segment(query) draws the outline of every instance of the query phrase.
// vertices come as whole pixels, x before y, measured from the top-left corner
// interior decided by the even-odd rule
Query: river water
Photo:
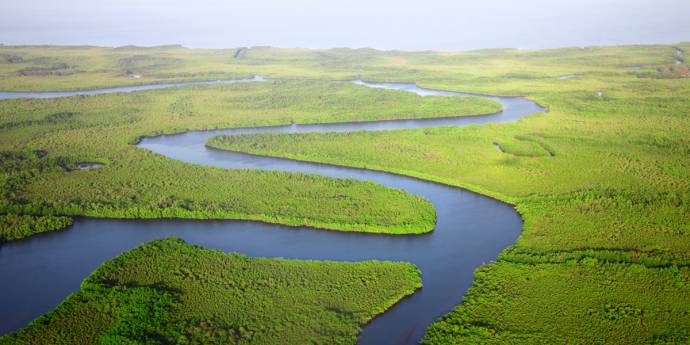
[[[360,344],[410,344],[418,342],[429,324],[461,302],[462,296],[472,283],[473,271],[482,264],[494,260],[499,252],[514,242],[521,230],[521,218],[510,205],[458,188],[382,172],[229,152],[207,148],[204,144],[212,136],[266,132],[295,133],[312,132],[404,129],[512,121],[545,110],[534,102],[520,97],[479,96],[500,102],[504,111],[491,115],[430,119],[283,126],[187,132],[179,134],[142,138],[138,146],[174,159],[196,164],[229,168],[265,169],[316,174],[332,177],[372,181],[427,198],[435,205],[438,221],[433,232],[421,235],[399,236],[316,230],[304,227],[292,227],[248,221],[138,220],[122,220],[78,218],[69,230],[35,236],[25,240],[3,244],[0,250],[0,335],[24,326],[31,320],[53,309],[70,293],[78,290],[80,282],[104,261],[147,241],[172,236],[209,248],[242,253],[252,256],[345,261],[388,260],[412,262],[421,269],[424,287],[366,325],[358,340]],[[190,83],[175,83],[73,92],[37,93],[0,93],[0,98],[37,97],[64,97],[82,94],[143,91],[154,88],[183,86]],[[424,96],[440,96],[463,97],[469,94],[419,88],[415,84],[393,83],[372,83],[359,80],[353,82],[361,86],[409,91]],[[260,76],[251,79],[219,82],[246,82],[263,81]],[[216,82],[193,82],[193,84],[211,84]]]

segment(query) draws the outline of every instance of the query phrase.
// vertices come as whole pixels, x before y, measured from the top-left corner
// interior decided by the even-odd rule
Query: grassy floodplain
[[[74,90],[173,81],[231,79],[259,74],[274,77],[340,80],[359,78],[383,81],[417,81],[427,86],[450,87],[468,91],[523,94],[527,92],[526,83],[532,88],[547,88],[562,75],[586,76],[592,86],[598,87],[600,78],[609,76],[680,78],[680,74],[670,71],[677,58],[682,59],[687,67],[690,44],[684,43],[673,46],[665,45],[569,48],[535,51],[524,51],[516,49],[491,49],[463,52],[410,52],[344,48],[323,50],[258,47],[244,48],[239,57],[235,56],[237,49],[188,49],[180,46],[142,47],[128,46],[115,48],[80,46],[0,46],[0,90],[34,91]],[[570,87],[581,83],[582,77],[566,80]],[[501,82],[500,90],[491,87],[497,82]],[[129,72],[136,72],[141,78],[133,78]],[[632,66],[641,68],[635,70],[625,69]],[[675,48],[680,48],[683,52],[678,54]]]
[[[350,263],[251,258],[242,255],[204,249],[173,238],[144,244],[102,265],[83,282],[79,291],[69,296],[58,308],[16,333],[0,338],[0,344],[285,344],[311,343],[353,344],[363,324],[421,286],[420,271],[412,264],[374,261]]]
[[[259,154],[390,171],[471,189],[515,204],[525,221],[524,231],[515,245],[502,254],[499,261],[477,271],[477,280],[463,305],[431,327],[424,343],[573,343],[619,342],[623,343],[686,342],[690,336],[690,272],[690,145],[690,84],[686,78],[670,77],[656,67],[671,63],[673,47],[617,47],[528,52],[502,51],[477,52],[476,60],[460,53],[452,63],[439,58],[449,73],[476,63],[474,74],[461,78],[424,76],[422,86],[460,91],[525,94],[549,108],[549,113],[526,118],[516,123],[381,132],[286,134],[268,134],[213,138],[210,143],[216,147]],[[512,65],[523,66],[521,75],[500,75],[499,71]],[[577,78],[559,79],[557,74],[576,74]],[[641,70],[625,70],[626,65],[642,66]]]
[[[515,245],[501,254],[499,261],[478,269],[476,281],[462,305],[430,327],[424,343],[686,343],[690,337],[690,247],[690,117],[690,84],[686,75],[690,44],[571,48],[537,51],[501,49],[453,53],[437,52],[383,52],[366,49],[306,50],[259,47],[237,50],[192,50],[179,47],[140,48],[54,47],[0,47],[0,89],[29,90],[76,89],[195,79],[216,79],[257,74],[280,77],[418,82],[421,86],[449,90],[527,96],[550,109],[548,114],[533,116],[514,123],[376,133],[316,134],[293,136],[279,135],[243,136],[224,143],[228,149],[392,171],[474,190],[515,204],[525,221],[524,231]],[[79,179],[96,185],[120,161],[184,171],[189,167],[145,153],[128,153],[124,145],[140,135],[193,128],[256,125],[256,117],[237,122],[215,115],[231,113],[225,102],[216,113],[170,121],[157,120],[125,135],[103,136],[118,146],[124,151],[108,159],[96,149],[53,135],[49,127],[24,130],[24,142],[18,134],[0,136],[9,150],[40,150],[52,143],[67,143],[55,158],[81,152],[70,160],[106,162],[103,168],[49,180],[70,190]],[[153,95],[176,93],[169,90],[123,97],[87,120],[110,116],[109,122],[147,123],[141,114],[171,114],[170,102],[146,113],[145,101]],[[71,100],[6,102],[0,108],[10,114],[24,106],[23,116],[41,118],[72,109]],[[295,103],[291,111],[270,113],[284,118],[267,117],[263,124],[289,123],[293,111],[305,105]],[[320,212],[332,218],[330,203],[317,202],[305,208],[311,217]],[[122,179],[111,182],[123,190],[136,190],[154,183],[154,190],[173,186],[149,182],[131,187]],[[197,168],[210,177],[197,185],[212,186],[220,171]],[[38,178],[32,195],[37,201],[44,198],[37,192],[49,184]],[[127,74],[130,68],[141,74],[139,80]],[[104,195],[103,203],[114,198],[119,192]],[[252,108],[246,115],[269,114]],[[309,114],[314,121],[324,121],[314,113]],[[677,57],[684,64],[671,68]],[[251,102],[230,104],[251,107]],[[147,168],[138,173],[157,174]],[[80,133],[97,133],[83,128]],[[297,184],[294,190],[308,187]]]
[[[0,209],[3,213],[131,218],[225,218],[257,220],[292,225],[306,225],[325,229],[393,233],[418,233],[432,230],[435,222],[433,206],[424,199],[371,183],[331,179],[313,175],[207,168],[173,161],[132,146],[141,136],[208,128],[262,126],[296,123],[316,123],[441,116],[458,113],[480,114],[495,112],[501,108],[495,103],[479,99],[440,99],[424,98],[401,92],[367,89],[346,83],[322,81],[276,81],[267,83],[186,87],[131,94],[117,94],[50,99],[20,99],[3,101],[0,107],[0,149],[3,154]],[[76,170],[76,162],[100,162],[105,166],[92,170]]]

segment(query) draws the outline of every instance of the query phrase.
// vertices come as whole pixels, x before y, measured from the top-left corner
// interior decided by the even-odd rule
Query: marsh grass
[[[690,322],[686,267],[690,264],[690,136],[690,104],[686,96],[690,91],[687,78],[670,79],[663,67],[673,62],[674,48],[666,46],[631,46],[525,52],[508,50],[439,55],[414,77],[422,87],[527,96],[547,107],[550,112],[525,118],[515,123],[377,132],[246,135],[211,139],[210,144],[235,151],[389,171],[466,188],[515,204],[524,220],[523,232],[516,244],[500,255],[499,262],[477,270],[477,280],[461,306],[431,327],[423,343],[594,343],[609,342],[626,343],[687,342]],[[552,77],[568,73],[581,76],[567,81]],[[412,55],[403,61],[416,67],[420,55]],[[379,80],[389,80],[390,75],[379,71]],[[642,66],[641,70],[625,70],[621,66]]]
[[[72,294],[53,311],[38,319],[22,330],[0,337],[0,344],[244,344],[291,344],[304,343],[327,344],[354,344],[361,326],[369,320],[421,286],[420,271],[413,264],[375,261],[351,263],[252,258],[243,255],[204,249],[174,238],[144,244],[103,264],[83,282],[79,291]]]
[[[242,50],[240,59],[234,59],[235,50],[193,50],[181,48],[0,47],[0,90],[56,90],[195,79],[216,79],[258,74],[267,76],[315,80],[265,86],[251,85],[191,88],[132,95],[41,101],[2,102],[2,123],[11,123],[0,138],[4,150],[51,150],[51,158],[109,163],[101,169],[72,173],[56,172],[35,175],[19,196],[32,202],[60,205],[81,199],[98,208],[175,203],[202,200],[188,193],[193,187],[215,192],[225,201],[244,187],[245,177],[258,182],[250,189],[264,200],[294,200],[295,214],[321,220],[357,219],[367,224],[399,224],[429,213],[423,201],[374,186],[382,212],[369,208],[348,215],[329,200],[314,199],[314,183],[293,182],[307,177],[290,174],[230,172],[181,164],[126,146],[141,135],[176,132],[188,129],[392,118],[409,112],[421,100],[392,93],[382,94],[350,86],[339,88],[318,79],[414,82],[429,88],[508,95],[525,95],[550,109],[548,114],[535,115],[513,123],[384,132],[240,136],[215,142],[234,150],[389,171],[467,188],[514,204],[525,220],[523,233],[514,246],[502,253],[498,262],[480,268],[463,304],[429,328],[424,343],[687,343],[690,323],[688,285],[690,159],[688,79],[669,69],[680,56],[686,66],[690,42],[673,45],[568,48],[538,51],[502,49],[461,52],[382,52],[369,49],[308,50],[255,47]],[[21,68],[48,68],[63,62],[79,73],[45,76],[19,76]],[[479,109],[436,98],[438,104],[414,115],[418,116]],[[142,79],[129,78],[118,61],[139,55],[149,56],[140,58]],[[281,208],[238,201],[231,205],[237,209],[281,215]],[[49,115],[66,112],[79,114],[63,122],[42,124]],[[278,183],[291,184],[291,194],[263,194]],[[390,203],[410,218],[385,210]],[[182,188],[172,178],[195,182]],[[89,191],[94,185],[107,191],[101,195]],[[373,200],[354,193],[349,200]],[[495,149],[494,142],[506,147],[506,153]],[[558,79],[562,75],[579,75],[572,79]],[[326,182],[321,190],[334,190]],[[98,141],[78,139],[96,136]],[[634,71],[623,66],[641,66]],[[134,173],[138,179],[123,178]],[[368,218],[375,213],[386,217]]]
[[[189,129],[278,125],[293,123],[318,123],[443,116],[458,113],[478,114],[494,112],[501,108],[496,103],[476,98],[423,98],[409,93],[367,89],[350,84],[324,81],[278,81],[269,83],[186,87],[131,94],[117,94],[49,99],[19,99],[0,102],[0,149],[3,154],[0,211],[5,213],[126,218],[248,219],[298,226],[303,225],[334,230],[377,232],[400,234],[432,231],[435,223],[435,212],[431,203],[419,197],[371,183],[335,179],[296,173],[206,168],[171,160],[132,146],[141,136],[180,132]],[[106,165],[91,171],[72,169],[80,162],[99,162]]]

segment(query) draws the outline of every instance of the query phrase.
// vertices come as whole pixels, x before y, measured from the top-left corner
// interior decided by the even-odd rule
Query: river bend
[[[412,262],[421,269],[424,287],[366,325],[359,337],[359,344],[406,344],[419,342],[429,324],[461,302],[462,296],[472,283],[473,271],[479,266],[495,259],[499,252],[514,242],[521,230],[522,221],[511,205],[458,188],[383,172],[215,150],[205,147],[205,142],[213,136],[267,132],[292,133],[420,128],[514,121],[528,115],[545,111],[537,103],[520,97],[478,96],[502,103],[503,111],[490,115],[428,119],[394,120],[372,122],[293,125],[189,132],[142,138],[138,146],[165,156],[190,163],[234,169],[263,169],[316,174],[337,178],[348,178],[375,182],[427,198],[433,203],[437,213],[437,223],[434,232],[421,235],[400,236],[317,230],[305,227],[291,227],[247,221],[220,220],[214,221],[176,220],[125,220],[77,218],[70,230],[39,235],[20,241],[3,244],[0,249],[0,335],[24,326],[31,320],[53,309],[70,293],[79,289],[79,284],[104,261],[147,241],[172,236],[209,248],[242,253],[252,256],[344,261],[387,260]],[[47,98],[137,91],[191,85],[264,81],[261,77],[241,80],[160,84],[83,91],[39,93],[0,92],[0,99],[19,98]],[[470,94],[420,88],[413,84],[397,83],[374,83],[358,80],[353,82],[361,86],[409,91],[422,96],[470,96]]]

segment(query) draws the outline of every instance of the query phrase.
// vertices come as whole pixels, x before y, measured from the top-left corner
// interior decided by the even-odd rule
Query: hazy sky
[[[690,0],[448,0],[353,0],[331,1],[300,0],[114,0],[0,0],[0,44],[85,44],[113,46],[131,44],[141,45],[180,44],[191,47],[231,47],[261,45],[285,47],[371,47],[385,49],[424,50],[460,50],[495,47],[537,48],[567,46],[643,43],[672,43],[690,40]]]

